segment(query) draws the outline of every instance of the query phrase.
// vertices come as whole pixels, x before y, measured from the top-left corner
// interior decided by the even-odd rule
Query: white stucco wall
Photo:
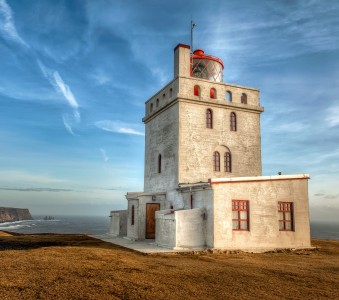
[[[196,208],[187,210],[175,211],[176,231],[176,247],[181,248],[201,248],[205,247],[206,243],[205,236],[205,214],[206,212],[204,208]]]
[[[172,210],[164,210],[156,212],[156,232],[155,243],[160,246],[164,247],[173,248],[176,246],[176,224],[174,211],[173,213]]]
[[[110,216],[110,221],[109,234],[113,235],[114,236],[126,236],[127,232],[127,215],[128,211],[126,210],[123,210],[119,211],[111,211]]]
[[[308,179],[288,179],[284,180],[277,180],[249,181],[222,183],[212,184],[214,195],[214,248],[240,249],[251,248],[287,248],[310,247],[310,232],[309,217],[308,194]],[[249,200],[249,217],[250,231],[232,231],[232,200]],[[279,231],[278,212],[278,201],[287,202],[293,202],[294,206],[294,231]]]

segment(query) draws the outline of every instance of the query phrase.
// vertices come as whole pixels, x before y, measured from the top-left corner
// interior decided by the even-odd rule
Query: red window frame
[[[230,152],[225,152],[224,157],[224,171],[226,172],[230,172],[228,173],[232,172],[232,163],[231,156]]]
[[[279,225],[279,231],[294,231],[294,207],[293,202],[278,202]]]
[[[206,112],[206,128],[208,128],[212,129],[213,127],[213,111],[211,109],[207,109]]]
[[[195,85],[194,88],[194,96],[199,96],[200,94],[200,89],[198,85]]]
[[[250,230],[249,225],[249,200],[232,200],[232,227],[233,231],[248,231]],[[246,228],[243,228],[244,226],[243,227],[244,223]]]
[[[233,112],[231,112],[230,117],[230,130],[233,131],[237,131],[237,127],[236,114]]]
[[[217,151],[216,150],[213,154],[213,168],[215,172],[220,172],[220,153]]]
[[[215,99],[216,97],[216,90],[213,88],[211,88],[210,91],[210,97],[211,99]]]
[[[134,225],[135,219],[135,207],[136,206],[132,205],[131,210],[131,225]]]

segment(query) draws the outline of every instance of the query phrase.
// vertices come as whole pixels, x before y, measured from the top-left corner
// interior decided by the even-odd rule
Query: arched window
[[[247,95],[244,93],[242,93],[241,98],[241,103],[246,104],[247,104]]]
[[[224,157],[224,171],[227,172],[232,172],[232,165],[231,156],[230,152],[225,152]]]
[[[151,103],[150,106],[150,112],[153,112],[153,103]]]
[[[159,99],[156,99],[156,106],[158,109],[159,105]]]
[[[131,225],[134,225],[135,217],[135,209],[134,205],[132,205],[131,210]]]
[[[226,94],[226,101],[231,102],[232,102],[232,93],[229,91],[227,91]]]
[[[158,156],[158,173],[161,173],[162,165],[161,167],[162,160],[161,162],[162,158],[160,153]]]
[[[237,127],[236,114],[233,112],[231,112],[230,117],[230,130],[233,131],[237,131]]]
[[[195,85],[194,88],[194,96],[200,96],[200,87],[197,85]]]
[[[216,150],[213,154],[213,163],[214,171],[215,171],[219,172],[220,170],[220,153],[217,151]]]
[[[212,130],[213,126],[213,111],[211,109],[207,109],[206,112],[206,128],[211,128]]]
[[[170,88],[169,93],[169,97],[172,97],[173,90],[174,89]]]
[[[213,88],[211,88],[210,91],[210,97],[211,99],[215,99],[216,97],[216,90]]]

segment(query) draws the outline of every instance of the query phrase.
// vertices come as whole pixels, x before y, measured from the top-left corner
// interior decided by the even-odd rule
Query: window
[[[153,112],[153,103],[151,103],[150,106],[150,112]]]
[[[211,109],[207,109],[206,112],[206,128],[211,128],[212,130],[213,126],[213,113]]]
[[[164,100],[166,96],[166,95],[165,92],[162,96]]]
[[[216,90],[213,88],[211,88],[210,91],[210,97],[211,99],[215,99],[216,97]]]
[[[217,151],[216,150],[213,154],[213,159],[214,171],[215,171],[219,172],[220,170],[220,153]]]
[[[156,106],[158,109],[159,105],[159,99],[156,99]]]
[[[194,88],[194,95],[196,96],[200,96],[200,87],[197,85],[195,85]]]
[[[247,95],[244,93],[242,93],[241,98],[241,103],[246,104],[247,104]]]
[[[169,93],[169,97],[172,97],[173,90],[174,89],[170,88]]]
[[[231,102],[232,102],[232,93],[229,91],[227,91],[226,94],[226,101]]]
[[[293,221],[293,203],[291,202],[278,202],[279,223],[279,230],[282,231],[292,231],[294,230]]]
[[[131,210],[131,225],[134,225],[135,215],[135,209],[134,205],[132,205]]]
[[[161,165],[162,161],[161,163],[162,158],[160,153],[158,156],[158,173],[161,173],[162,166]]]
[[[231,112],[230,117],[230,130],[233,131],[237,131],[237,128],[236,115],[234,112]]]
[[[249,231],[249,201],[247,200],[232,200],[232,226],[233,230],[248,231]]]
[[[226,152],[224,155],[224,171],[227,172],[231,172],[232,169],[231,164],[231,156],[230,152]]]

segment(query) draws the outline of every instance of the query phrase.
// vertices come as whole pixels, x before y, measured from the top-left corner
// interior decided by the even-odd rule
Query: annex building
[[[262,251],[278,248],[306,248],[311,246],[310,241],[309,207],[308,202],[308,174],[262,176],[260,121],[260,116],[264,109],[260,104],[260,93],[258,89],[231,84],[223,83],[223,63],[219,58],[205,54],[200,48],[191,53],[189,46],[180,44],[174,49],[174,79],[146,101],[143,121],[146,127],[145,142],[144,192],[127,192],[127,210],[111,212],[110,234],[124,236],[131,240],[154,239],[157,245],[174,249],[189,248],[193,249],[200,248],[236,249],[252,251]]]

